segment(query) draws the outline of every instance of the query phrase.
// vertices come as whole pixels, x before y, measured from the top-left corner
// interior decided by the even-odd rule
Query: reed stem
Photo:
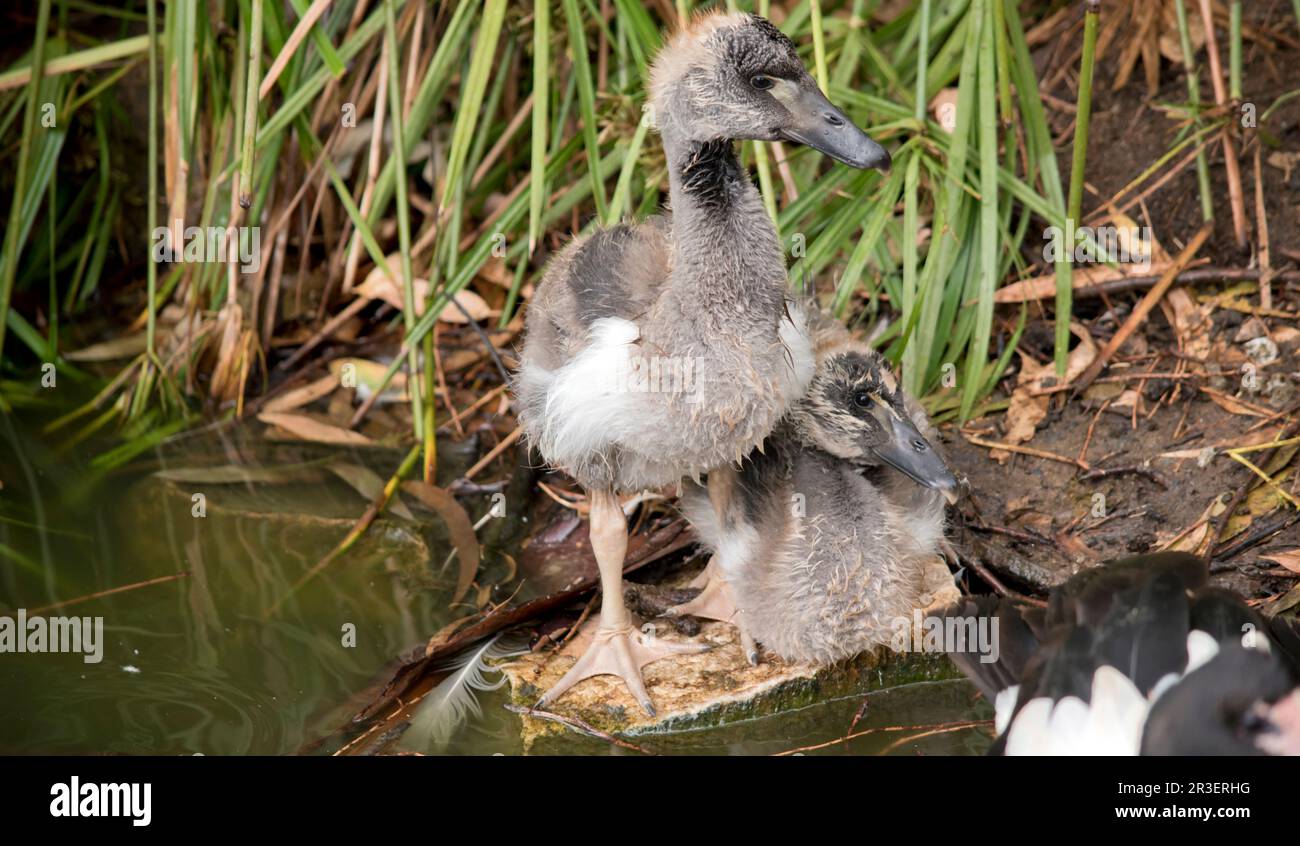
[[[1084,44],[1083,43],[1071,168],[1071,175],[1067,205],[1066,224],[1072,236],[1081,221],[1084,180],[1092,101],[1092,89],[1100,8],[1100,0],[1085,0]],[[1072,279],[1070,285],[1058,286],[1056,300],[1055,353],[1056,374],[1064,376],[1070,338],[1069,325],[1072,309]]]

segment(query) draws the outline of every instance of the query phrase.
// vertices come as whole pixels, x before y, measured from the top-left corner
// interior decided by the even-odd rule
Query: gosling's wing
[[[672,266],[671,225],[667,216],[654,216],[638,224],[625,223],[597,231],[588,237],[573,242],[552,259],[529,307],[529,318],[524,353],[525,359],[551,371],[574,357],[589,341],[593,322],[611,317],[635,323],[647,313],[664,289]]]

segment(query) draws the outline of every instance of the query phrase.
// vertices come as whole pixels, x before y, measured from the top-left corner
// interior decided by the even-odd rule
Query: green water
[[[401,459],[396,451],[327,449],[270,444],[237,427],[188,437],[143,452],[118,469],[103,473],[92,464],[103,443],[59,451],[35,420],[6,416],[0,425],[0,614],[103,617],[102,661],[87,664],[80,654],[0,654],[0,754],[283,754],[331,751],[339,745],[337,733],[394,661],[472,607],[449,608],[454,573],[443,569],[447,549],[436,517],[414,510],[415,520],[381,518],[353,549],[296,592],[292,586],[342,538],[366,506],[366,498],[321,465],[328,460],[367,465],[385,478]],[[864,697],[851,696],[729,726],[637,739],[648,750],[676,753],[768,754],[844,736]],[[966,683],[945,681],[874,692],[856,729],[939,723],[982,716]],[[482,695],[483,716],[464,726],[445,753],[520,753],[519,718],[504,709],[505,691]],[[898,753],[959,754],[982,751],[988,740],[975,731],[946,732],[887,750]],[[605,742],[568,731],[533,748],[537,753],[626,754]],[[883,751],[901,736],[882,731],[817,752],[867,754]],[[212,481],[242,467],[255,472],[275,468],[269,478],[233,483]],[[482,576],[490,583],[500,557],[488,544]],[[476,519],[490,504],[463,499]],[[505,581],[497,588],[508,596],[516,585]]]

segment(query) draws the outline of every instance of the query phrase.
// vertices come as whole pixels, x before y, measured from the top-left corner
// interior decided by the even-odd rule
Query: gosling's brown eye
[[[773,78],[763,75],[756,75],[750,79],[752,88],[759,90],[770,90],[774,84]]]
[[[853,397],[855,405],[861,408],[868,408],[872,402],[872,395],[866,391],[858,391]]]

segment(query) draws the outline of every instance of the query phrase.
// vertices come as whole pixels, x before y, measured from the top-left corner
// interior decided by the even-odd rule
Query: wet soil
[[[1195,338],[1210,353],[1193,362],[1187,348],[1188,333],[1174,331],[1167,309],[1157,308],[1105,373],[1186,371],[1225,375],[1096,385],[1085,396],[1053,395],[1048,413],[1026,446],[1103,469],[1138,466],[1142,470],[1090,479],[1079,465],[1021,454],[1000,463],[965,436],[1000,441],[1006,424],[1002,413],[943,431],[952,464],[969,478],[971,491],[954,523],[954,541],[1015,591],[1038,592],[1101,560],[1174,545],[1211,553],[1215,579],[1274,611],[1295,605],[1297,576],[1264,556],[1300,545],[1296,510],[1252,483],[1253,473],[1223,453],[1226,448],[1295,434],[1300,362],[1296,348],[1300,292],[1296,283],[1272,282],[1273,311],[1252,317],[1260,305],[1257,283],[1206,283],[1187,290],[1210,316]],[[1112,92],[1119,50],[1114,47],[1097,65],[1084,210],[1100,207],[1174,145],[1182,124],[1163,104],[1186,102],[1186,81],[1181,69],[1164,59],[1156,95],[1148,98],[1140,62],[1127,86]],[[1254,155],[1261,152],[1262,190],[1275,270],[1294,270],[1300,255],[1300,167],[1288,171],[1269,162],[1270,155],[1300,152],[1300,97],[1282,103],[1265,123],[1235,129],[1251,241],[1256,244]],[[1268,37],[1245,41],[1242,97],[1260,116],[1296,85],[1300,50],[1288,4],[1263,2],[1247,6],[1246,22]],[[1172,255],[1189,241],[1202,224],[1195,168],[1188,166],[1128,213]],[[1258,268],[1258,257],[1234,245],[1222,148],[1216,142],[1207,148],[1217,224],[1199,255],[1218,268]],[[1100,346],[1114,333],[1144,293],[1138,291],[1076,301],[1076,315]],[[1042,363],[1051,359],[1051,304],[1033,304],[1019,351]],[[1262,329],[1278,344],[1278,359],[1255,370],[1254,391],[1242,368],[1250,362],[1244,340]],[[1073,114],[1049,104],[1049,118],[1061,136],[1060,168],[1069,175]],[[1075,102],[1076,75],[1072,70],[1049,93],[1068,103]],[[1288,492],[1296,489],[1294,459],[1281,454],[1278,478]],[[1055,37],[1034,52],[1042,73],[1052,59]],[[1137,389],[1136,408],[1114,407],[1121,388]],[[1017,366],[1013,363],[998,394],[1005,398],[1016,385]],[[1209,301],[1231,289],[1238,292],[1229,305],[1207,306]],[[1218,513],[1241,492],[1241,504],[1231,519]],[[1208,511],[1217,540],[1196,525]],[[1217,402],[1203,388],[1246,403]],[[1202,76],[1202,97],[1212,103],[1210,84]],[[1271,452],[1247,455],[1262,465]]]

